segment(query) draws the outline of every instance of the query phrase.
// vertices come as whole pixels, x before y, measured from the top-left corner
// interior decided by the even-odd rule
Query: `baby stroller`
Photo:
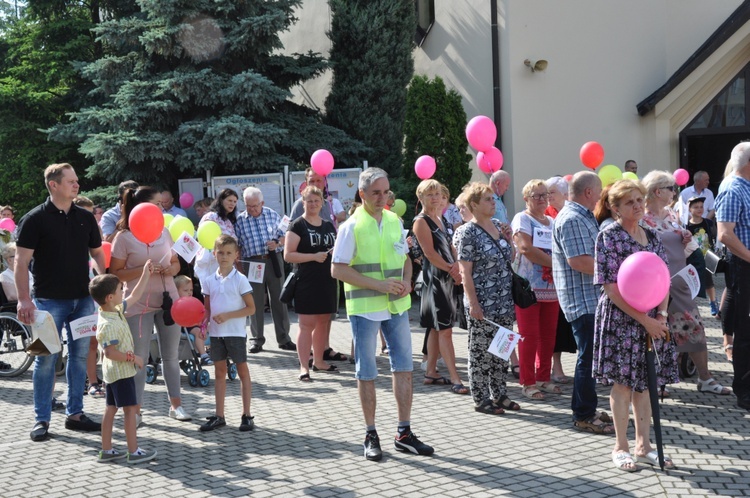
[[[202,387],[208,386],[210,379],[210,372],[204,368],[201,363],[201,359],[195,347],[195,340],[197,339],[182,326],[178,353],[179,365],[183,372],[187,375],[190,386],[195,387],[199,385]],[[154,333],[151,340],[149,361],[146,367],[146,382],[152,384],[155,382],[161,369],[161,358],[159,354],[158,334]],[[228,368],[227,377],[231,380],[237,379],[237,367],[228,359]]]

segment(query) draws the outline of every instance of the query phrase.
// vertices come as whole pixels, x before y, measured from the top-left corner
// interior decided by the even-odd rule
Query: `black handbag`
[[[166,326],[170,326],[176,324],[171,314],[171,309],[173,302],[171,297],[169,293],[166,289],[165,278],[162,274],[161,276],[164,289],[163,294],[163,300],[161,308],[164,311],[163,316],[163,321]]]
[[[514,303],[520,308],[525,309],[537,303],[537,299],[529,281],[523,277],[514,272],[509,261],[506,260],[507,268],[511,275],[511,292]],[[497,241],[482,227],[475,223],[475,225],[485,232],[490,239],[497,245],[502,255],[502,251],[498,241]]]
[[[712,250],[708,250],[705,256],[705,262],[706,268],[710,273],[715,274],[720,273],[724,273],[726,268],[726,261],[723,252],[716,253]]]
[[[525,309],[537,303],[537,299],[529,281],[512,270],[512,268],[509,262],[507,262],[507,267],[511,274],[512,278],[511,291],[514,303],[520,308]]]
[[[291,271],[287,277],[282,287],[279,299],[282,303],[291,304],[294,298],[298,277],[294,271]]]

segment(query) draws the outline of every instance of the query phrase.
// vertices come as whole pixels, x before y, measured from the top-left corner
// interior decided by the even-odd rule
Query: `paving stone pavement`
[[[474,412],[470,396],[453,395],[447,387],[423,386],[419,361],[423,335],[414,306],[411,310],[415,368],[412,426],[421,439],[437,448],[434,457],[422,457],[395,452],[390,441],[398,422],[386,357],[379,357],[380,377],[376,382],[378,399],[377,424],[385,452],[382,462],[368,462],[362,457],[363,424],[352,364],[338,363],[341,373],[312,372],[314,383],[298,382],[296,353],[278,350],[267,314],[266,350],[249,358],[253,385],[252,413],[257,418],[254,432],[238,432],[241,411],[239,381],[228,382],[226,411],[228,427],[202,434],[197,427],[213,410],[213,373],[209,387],[189,387],[187,376],[182,375],[183,406],[195,417],[190,423],[169,419],[165,384],[161,377],[146,389],[143,426],[138,433],[140,446],[158,450],[157,460],[138,466],[95,463],[100,441],[98,435],[65,430],[63,413],[54,412],[51,428],[54,437],[43,443],[31,443],[28,434],[33,424],[31,370],[18,378],[0,378],[0,452],[3,456],[0,497],[125,496],[129,497],[272,496],[470,496],[559,497],[654,496],[750,496],[750,413],[735,406],[735,397],[698,393],[694,378],[669,387],[673,396],[661,403],[664,445],[680,469],[666,472],[641,465],[639,472],[625,473],[614,468],[610,459],[613,437],[579,433],[572,428],[569,408],[571,386],[563,386],[563,395],[548,395],[544,402],[532,403],[522,397],[516,380],[509,378],[509,395],[523,406],[521,411],[494,417]],[[699,300],[708,332],[710,367],[719,382],[731,386],[732,370],[723,353],[720,323],[710,316],[705,300]],[[338,351],[349,352],[351,331],[345,317],[333,322],[332,345]],[[453,330],[459,370],[466,383],[466,330]],[[105,401],[84,397],[85,409],[100,420]],[[115,447],[124,448],[123,421],[118,413],[114,436]],[[609,410],[608,388],[599,387],[599,408]],[[57,379],[56,396],[64,400],[67,387],[64,376]],[[574,355],[563,354],[566,373],[573,374]]]

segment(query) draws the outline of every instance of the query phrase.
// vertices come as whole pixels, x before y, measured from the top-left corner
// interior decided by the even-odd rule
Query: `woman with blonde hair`
[[[646,225],[660,234],[668,259],[668,264],[671,276],[675,275],[687,266],[686,258],[698,249],[698,244],[692,238],[692,234],[682,227],[678,215],[669,207],[673,199],[675,188],[673,175],[666,171],[651,171],[642,180],[646,190],[645,212],[643,220]],[[697,384],[698,391],[728,396],[732,391],[722,385],[712,377],[708,367],[707,343],[703,323],[687,282],[683,278],[672,279],[670,290],[671,298],[668,321],[679,352],[689,354],[698,371],[699,378]]]
[[[493,218],[495,211],[495,202],[493,190],[487,184],[475,182],[464,187],[464,199],[473,216],[471,221],[459,227],[453,237],[453,244],[457,250],[464,289],[464,305],[468,323],[468,364],[469,382],[475,411],[486,414],[499,415],[508,410],[516,411],[522,408],[507,396],[506,381],[508,362],[490,353],[488,349],[497,330],[496,324],[512,329],[514,318],[514,306],[511,294],[511,271],[509,265],[514,253],[511,240],[512,232],[510,226]]]
[[[452,330],[456,317],[456,309],[453,297],[454,285],[460,281],[459,265],[456,260],[455,250],[451,244],[451,235],[442,216],[444,200],[443,186],[437,180],[424,180],[417,187],[416,193],[423,210],[414,218],[413,231],[423,253],[422,274],[424,283],[421,297],[420,314],[420,325],[428,329],[427,348],[427,366],[423,383],[433,385],[451,385],[451,391],[456,394],[468,394],[469,389],[464,386],[456,369],[454,348],[452,340]],[[450,378],[446,378],[437,374],[437,363],[438,355],[443,356]]]
[[[611,458],[616,468],[629,472],[637,471],[636,461],[654,465],[658,464],[657,452],[652,447],[649,439],[651,414],[646,364],[647,336],[652,339],[659,360],[656,366],[657,386],[679,381],[674,343],[667,338],[666,310],[669,296],[665,296],[658,306],[644,313],[632,308],[621,296],[617,280],[620,267],[627,257],[637,252],[645,251],[655,253],[667,264],[667,257],[659,235],[639,223],[643,216],[645,188],[637,181],[621,180],[613,184],[609,192],[608,203],[617,221],[599,232],[595,246],[594,284],[602,285],[603,289],[598,302],[595,318],[593,373],[598,382],[612,386],[610,399],[616,438]],[[634,459],[630,452],[627,432],[628,428],[629,408],[632,403],[636,442]],[[675,468],[671,459],[665,455],[666,468]]]
[[[536,179],[528,181],[522,190],[527,209],[516,214],[511,224],[513,231],[513,239],[517,250],[518,274],[529,280],[537,298],[537,303],[524,309],[515,306],[519,332],[524,338],[519,344],[520,381],[524,396],[533,401],[540,401],[545,399],[544,393],[561,394],[561,388],[551,382],[551,370],[559,310],[559,304],[554,284],[552,272],[551,243],[554,220],[543,213],[547,207],[548,193],[547,186],[543,180]]]

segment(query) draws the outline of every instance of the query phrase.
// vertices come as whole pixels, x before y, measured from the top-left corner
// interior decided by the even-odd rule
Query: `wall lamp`
[[[531,72],[544,71],[548,65],[548,61],[543,59],[538,60],[534,62],[528,59],[524,59],[524,65],[530,68]]]

